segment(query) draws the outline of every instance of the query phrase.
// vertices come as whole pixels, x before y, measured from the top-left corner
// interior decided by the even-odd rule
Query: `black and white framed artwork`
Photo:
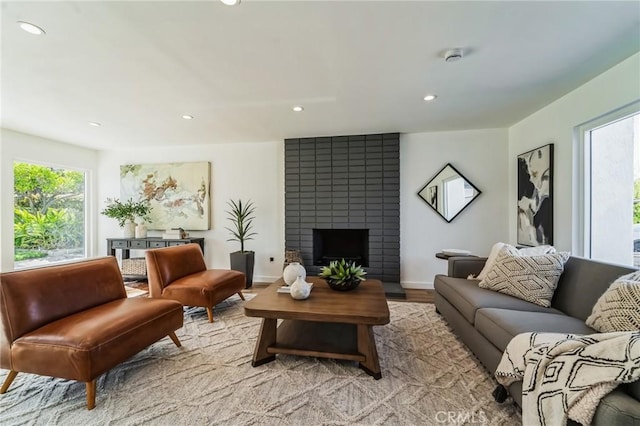
[[[518,190],[517,219],[518,230],[517,235],[517,244],[526,246],[553,245],[553,144],[548,144],[517,156],[518,179]]]

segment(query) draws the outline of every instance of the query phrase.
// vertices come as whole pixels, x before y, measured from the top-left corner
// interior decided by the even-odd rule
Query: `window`
[[[582,175],[580,229],[581,248],[585,257],[616,263],[640,266],[640,101],[625,107],[578,127]]]
[[[23,162],[14,162],[14,236],[15,258],[14,268],[19,269],[77,259],[86,257],[86,221],[85,190],[86,172]]]

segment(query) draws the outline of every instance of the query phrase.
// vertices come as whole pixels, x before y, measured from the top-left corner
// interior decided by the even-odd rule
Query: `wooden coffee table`
[[[384,325],[390,323],[389,311],[381,281],[375,280],[365,280],[355,290],[344,292],[332,290],[323,279],[316,277],[307,277],[306,281],[314,284],[310,297],[305,300],[295,300],[288,294],[277,293],[277,289],[285,284],[281,278],[244,304],[246,316],[263,318],[251,365],[255,367],[275,360],[276,353],[350,360],[359,362],[359,367],[376,379],[382,378],[373,331],[373,325]],[[277,319],[282,319],[281,325],[277,326]]]

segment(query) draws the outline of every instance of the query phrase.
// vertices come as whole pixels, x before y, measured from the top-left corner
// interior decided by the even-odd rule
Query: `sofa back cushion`
[[[84,310],[119,299],[127,298],[122,277],[115,257],[104,257],[70,264],[4,273],[0,274],[0,296],[3,343],[10,343],[23,335],[51,322]]]
[[[189,244],[169,247],[149,250],[145,251],[150,297],[161,297],[163,290],[173,282],[188,275],[204,271],[207,269],[201,248],[198,244],[193,243]]]
[[[565,266],[555,291],[551,306],[571,316],[585,320],[591,314],[592,310],[598,299],[618,277],[633,272],[635,268],[611,264],[578,257],[570,257]]]

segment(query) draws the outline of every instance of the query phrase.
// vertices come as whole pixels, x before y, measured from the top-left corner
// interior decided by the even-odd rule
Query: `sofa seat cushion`
[[[483,308],[497,308],[518,310],[536,312],[544,312],[561,314],[561,312],[553,308],[548,308],[501,293],[491,290],[478,287],[478,280],[472,280],[460,278],[454,278],[442,275],[437,275],[434,284],[435,290],[441,295],[461,313],[469,323],[474,324],[477,310]]]
[[[569,333],[576,334],[593,334],[594,330],[585,325],[583,321],[560,313],[546,312],[530,312],[506,309],[485,308],[476,311],[475,328],[488,340],[503,352],[512,338],[521,333],[532,332]]]
[[[162,290],[162,297],[177,300],[186,306],[201,306],[212,307],[217,303],[238,292],[245,289],[245,275],[239,271],[218,269],[211,269],[194,273],[174,281]],[[205,300],[207,305],[202,304]]]
[[[66,317],[50,323],[20,337],[13,342],[11,349],[11,362],[14,370],[87,382],[182,326],[183,320],[183,308],[180,303],[170,300],[143,298],[131,298],[113,301]]]

